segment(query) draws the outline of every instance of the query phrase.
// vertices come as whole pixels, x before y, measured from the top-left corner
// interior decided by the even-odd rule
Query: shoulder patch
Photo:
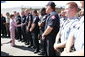
[[[53,15],[53,16],[50,17],[53,19],[57,18]]]

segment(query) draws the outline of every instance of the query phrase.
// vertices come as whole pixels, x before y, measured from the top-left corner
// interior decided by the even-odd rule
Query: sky
[[[41,8],[46,6],[46,4],[50,1],[6,1],[5,3],[1,3],[1,9],[4,8],[9,8],[22,7],[28,7],[31,8],[29,7],[34,8]],[[69,1],[52,1],[55,2],[57,8],[58,7],[64,7],[66,3],[71,2]],[[80,1],[73,1],[76,2],[80,7]]]

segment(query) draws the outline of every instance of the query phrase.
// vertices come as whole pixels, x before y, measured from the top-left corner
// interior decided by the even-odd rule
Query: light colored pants
[[[11,46],[14,46],[15,44],[15,30],[10,30],[10,35],[12,42],[11,41]]]
[[[10,35],[9,28],[9,23],[6,23],[6,30],[8,37]]]

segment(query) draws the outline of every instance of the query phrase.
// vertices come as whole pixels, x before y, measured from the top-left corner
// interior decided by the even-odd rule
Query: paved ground
[[[19,43],[16,39],[16,47],[12,47],[11,48],[10,43],[6,43],[10,41],[10,38],[1,38],[1,45],[2,43],[1,50],[1,56],[40,56],[38,54],[34,54],[32,49],[31,48],[27,48],[27,47],[24,43],[20,42]]]

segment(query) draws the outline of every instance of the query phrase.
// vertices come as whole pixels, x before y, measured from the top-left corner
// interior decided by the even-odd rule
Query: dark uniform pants
[[[46,56],[47,54],[47,50],[46,52],[47,48],[46,50],[47,42],[46,44],[47,39],[45,38],[46,39],[41,39],[41,52],[45,54]]]
[[[6,26],[4,24],[1,29],[1,32],[3,36],[6,36],[7,34],[6,30]]]
[[[16,35],[17,33],[17,39],[22,40],[21,37],[21,27],[17,27],[16,33],[17,31]]]
[[[33,45],[35,49],[35,50],[39,51],[39,45],[38,36],[38,32],[32,32],[32,33]]]
[[[22,35],[23,36],[22,40],[25,41],[26,41],[26,26],[22,26],[24,27],[21,27]]]
[[[31,46],[33,46],[33,41],[32,37],[31,32],[28,31],[27,34],[27,42],[30,43]]]
[[[47,42],[46,38],[44,39],[43,40],[41,35],[40,41],[42,42],[40,44],[41,52],[45,54],[46,55],[47,55],[46,52],[47,54],[46,49],[46,40]],[[40,31],[40,35],[44,34],[42,33],[45,31],[41,30]]]
[[[53,45],[54,45],[56,36],[55,36],[50,35],[46,37],[47,41],[47,56],[56,56],[56,55]]]

